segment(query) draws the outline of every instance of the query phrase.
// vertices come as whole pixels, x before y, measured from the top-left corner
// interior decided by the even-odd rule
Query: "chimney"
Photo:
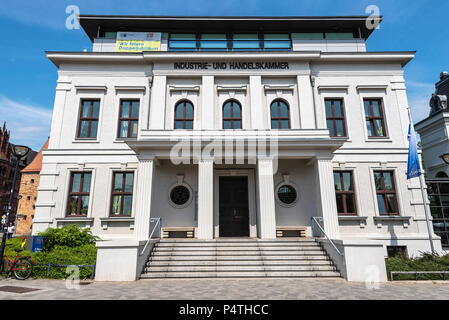
[[[449,73],[448,71],[444,71],[440,73],[440,81],[444,80],[445,78],[449,77]]]

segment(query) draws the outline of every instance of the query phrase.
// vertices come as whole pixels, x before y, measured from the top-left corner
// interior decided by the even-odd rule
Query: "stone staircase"
[[[240,278],[263,277],[340,277],[339,273],[326,253],[314,238],[296,238],[268,240],[241,238],[227,238],[229,239],[206,240],[184,239],[165,239],[157,243],[153,249],[144,268],[141,278]]]

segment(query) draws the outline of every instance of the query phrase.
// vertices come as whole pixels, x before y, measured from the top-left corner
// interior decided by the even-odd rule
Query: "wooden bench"
[[[162,227],[162,238],[193,238],[194,236],[194,232],[195,228],[193,227]]]
[[[306,237],[306,233],[307,227],[303,226],[277,226],[276,229],[276,236],[279,237]]]

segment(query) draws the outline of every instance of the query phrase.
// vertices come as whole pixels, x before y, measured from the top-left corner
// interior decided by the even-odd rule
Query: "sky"
[[[10,1],[2,0],[0,4],[0,27],[2,31],[2,39],[0,43],[0,122],[6,121],[13,143],[27,145],[38,151],[49,136],[57,76],[57,68],[46,58],[45,51],[91,51],[92,45],[82,29],[70,30],[66,28],[66,8],[71,5],[78,6],[81,14],[103,14],[213,16],[291,16],[370,15],[366,8],[371,5],[377,6],[383,18],[380,28],[373,33],[367,42],[367,51],[417,51],[416,56],[405,68],[405,75],[408,97],[414,123],[425,118],[429,111],[429,100],[441,71],[449,69],[449,33],[448,22],[449,0],[367,0],[211,0],[68,0],[32,0]]]

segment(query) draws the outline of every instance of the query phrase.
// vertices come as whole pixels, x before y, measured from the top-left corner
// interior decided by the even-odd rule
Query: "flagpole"
[[[432,228],[430,222],[430,215],[429,208],[427,205],[427,199],[424,188],[424,178],[422,172],[419,176],[420,187],[423,201],[423,205],[424,207],[427,226],[430,244],[432,255],[435,255],[435,250],[433,240],[432,232]],[[412,119],[411,116],[410,109],[407,107],[410,124],[413,125]]]

